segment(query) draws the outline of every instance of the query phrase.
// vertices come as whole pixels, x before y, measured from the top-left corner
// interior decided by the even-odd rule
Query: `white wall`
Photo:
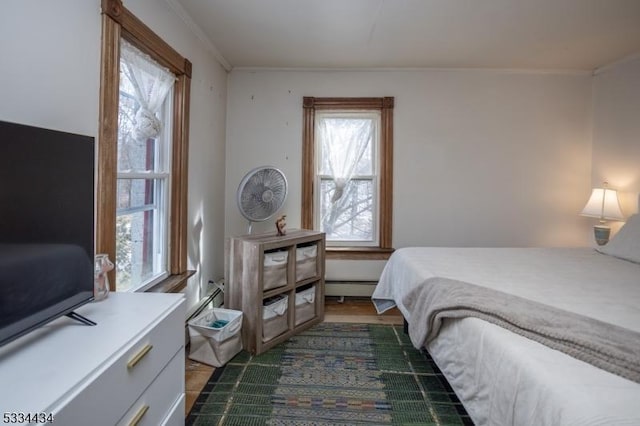
[[[68,0],[55,2],[32,0],[11,0],[3,2],[0,18],[0,56],[2,60],[0,87],[0,120],[10,121],[96,136],[98,127],[101,21],[99,0]],[[226,89],[226,74],[206,48],[171,9],[165,0],[128,0],[125,5],[175,49],[193,63],[191,98],[189,197],[189,266],[199,269],[197,275],[189,281],[187,295],[190,304],[197,298],[200,283],[223,276],[223,246],[224,148]]]
[[[394,212],[393,245],[397,248],[414,245],[445,246],[572,246],[589,244],[590,224],[577,216],[590,192],[591,142],[591,76],[586,74],[550,74],[479,70],[346,71],[232,70],[229,79],[227,120],[226,185],[226,235],[245,233],[246,225],[235,204],[235,193],[242,176],[253,167],[268,164],[281,168],[290,182],[289,197],[283,209],[290,227],[300,226],[301,181],[302,96],[395,96],[394,135]],[[333,264],[328,266],[328,279],[376,279],[384,262],[348,262],[349,266]],[[255,230],[272,229],[270,222],[256,226]]]
[[[0,71],[0,119],[15,122],[83,134],[96,135],[97,129],[100,51],[100,1],[70,0],[63,2],[44,2],[36,0],[10,0],[3,2],[0,17],[0,56],[2,60]]]
[[[638,211],[637,201],[640,190],[640,55],[632,59],[607,67],[596,73],[594,80],[594,123],[592,185],[601,187],[603,180],[608,180],[612,188],[618,189],[623,213],[627,216]]]

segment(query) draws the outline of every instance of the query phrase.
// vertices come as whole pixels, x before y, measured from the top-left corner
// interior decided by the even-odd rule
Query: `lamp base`
[[[607,226],[597,225],[598,226],[594,226],[594,233],[595,239],[597,244],[601,246],[607,244],[609,240],[611,228]]]

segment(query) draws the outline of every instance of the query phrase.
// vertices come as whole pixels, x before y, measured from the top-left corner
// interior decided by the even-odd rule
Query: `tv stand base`
[[[66,316],[82,323],[86,325],[93,326],[97,325],[97,323],[79,314],[74,311],[67,313]]]

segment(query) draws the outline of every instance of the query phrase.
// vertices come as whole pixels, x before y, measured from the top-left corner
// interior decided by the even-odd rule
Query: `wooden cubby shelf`
[[[278,236],[275,232],[259,234],[251,234],[228,238],[225,245],[225,283],[224,302],[226,308],[243,311],[242,337],[244,349],[254,354],[259,354],[298,333],[324,320],[325,233],[309,230],[291,229],[283,236]]]

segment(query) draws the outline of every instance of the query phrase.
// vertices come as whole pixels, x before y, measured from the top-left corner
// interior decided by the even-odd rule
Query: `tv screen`
[[[62,315],[72,314],[74,309],[92,300],[94,275],[94,139],[91,137],[0,121],[0,346]]]

